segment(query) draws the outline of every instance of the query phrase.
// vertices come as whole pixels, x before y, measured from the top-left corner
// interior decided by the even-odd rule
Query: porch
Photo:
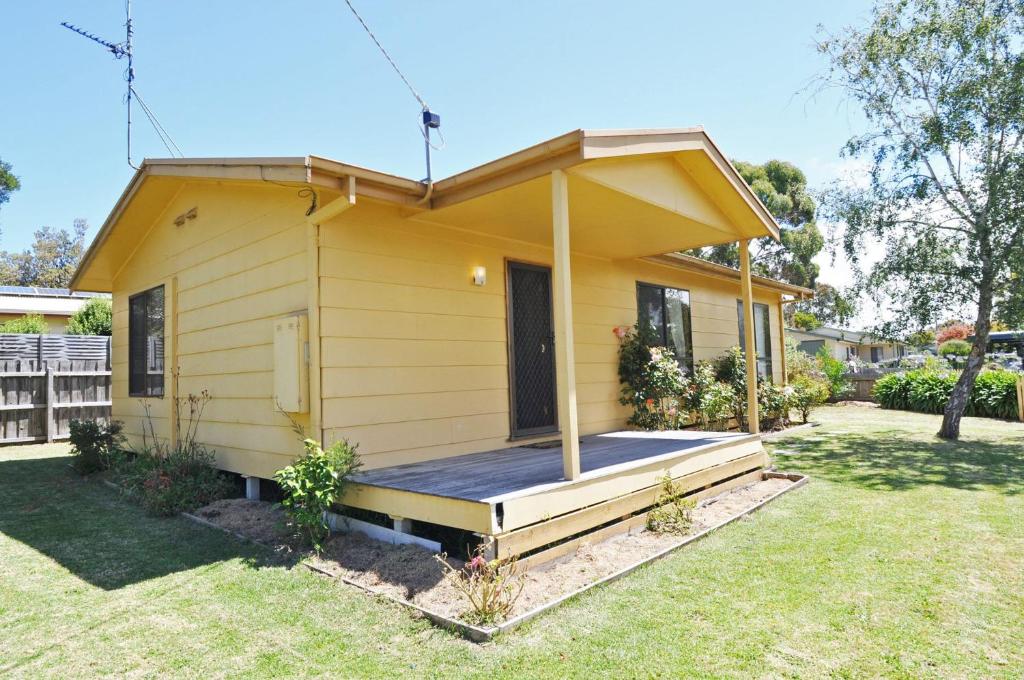
[[[384,513],[394,518],[396,530],[412,531],[412,520],[461,529],[494,539],[497,557],[523,553],[631,515],[652,505],[658,497],[661,479],[668,473],[687,492],[712,492],[759,479],[768,460],[757,434],[686,431],[658,432],[621,431],[584,437],[579,442],[580,475],[570,480],[563,473],[563,453],[558,441],[542,447],[520,446],[372,470],[355,476],[342,502],[348,506]]]

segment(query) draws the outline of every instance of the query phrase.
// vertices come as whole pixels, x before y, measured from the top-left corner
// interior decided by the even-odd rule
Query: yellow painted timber
[[[554,248],[553,289],[553,310],[556,359],[555,363],[559,424],[562,433],[563,475],[565,479],[574,480],[580,477],[579,428],[576,398],[576,362],[574,350],[572,288],[570,262],[568,182],[565,173],[559,169],[551,172],[552,216]]]
[[[784,307],[781,298],[777,306],[777,325],[779,337],[778,344],[779,350],[778,354],[781,360],[781,379],[776,380],[777,384],[788,385],[788,377],[786,343],[786,333],[785,328]]]
[[[543,493],[501,500],[504,510],[503,531],[510,531],[593,504],[630,493],[656,484],[658,479],[668,473],[675,478],[763,451],[759,438],[748,438],[738,442],[725,442],[693,452],[682,453],[677,456],[660,457],[652,461],[613,473],[608,473],[563,484]]]
[[[520,570],[529,570],[563,556],[577,551],[581,545],[597,543],[618,535],[635,530],[645,525],[650,512],[644,512],[598,530],[556,545],[527,557],[519,561]],[[693,500],[699,501],[722,493],[736,487],[757,482],[764,478],[764,471],[759,469],[688,496]]]
[[[644,489],[517,530],[495,536],[497,557],[503,558],[529,551],[632,513],[654,504],[661,492],[660,483]],[[760,470],[768,461],[767,455],[762,451],[723,464],[705,469],[676,479],[680,492],[685,493],[711,485],[729,477],[756,469]]]
[[[457,528],[488,535],[497,534],[497,526],[491,504],[378,487],[352,482],[347,485],[341,504],[349,506]]]
[[[757,394],[757,359],[755,347],[755,335],[749,247],[749,241],[744,240],[739,243],[741,278],[742,306],[744,321],[746,371],[748,414],[748,432],[755,434],[759,433],[759,416]]]

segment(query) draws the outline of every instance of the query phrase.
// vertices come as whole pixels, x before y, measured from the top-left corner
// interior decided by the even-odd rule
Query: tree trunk
[[[983,290],[978,313],[974,328],[975,332],[973,344],[965,366],[953,390],[945,410],[942,425],[938,433],[939,438],[957,440],[960,434],[960,423],[968,404],[975,381],[983,366],[991,327],[992,295],[990,290]]]

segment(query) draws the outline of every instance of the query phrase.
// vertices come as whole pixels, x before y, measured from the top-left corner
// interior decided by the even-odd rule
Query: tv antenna
[[[171,156],[181,157],[182,153],[152,111],[145,103],[134,87],[135,74],[133,64],[133,27],[131,13],[131,0],[125,0],[125,40],[118,43],[110,42],[68,22],[61,22],[62,26],[102,46],[117,59],[127,59],[127,66],[124,76],[127,86],[125,100],[127,107],[127,163],[134,169],[139,169],[132,159],[132,104],[133,98],[138,101],[140,107]]]
[[[433,191],[433,185],[431,169],[431,149],[439,150],[443,149],[445,144],[443,135],[440,131],[440,116],[430,110],[428,105],[399,68],[396,62],[386,50],[360,15],[350,0],[344,0],[347,6],[413,96],[421,106],[421,122],[418,126],[424,138],[425,145],[426,177],[422,182],[427,186],[424,195],[418,202],[423,203],[429,201]],[[431,142],[430,129],[436,130],[441,142],[440,148]]]

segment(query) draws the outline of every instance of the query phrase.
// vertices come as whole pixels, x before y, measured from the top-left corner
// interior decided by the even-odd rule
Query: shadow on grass
[[[919,433],[898,428],[878,428],[868,432],[815,432],[818,436],[773,442],[775,449],[785,456],[778,456],[777,463],[788,471],[796,471],[832,481],[878,490],[905,490],[920,486],[935,485],[967,490],[989,489],[1007,495],[1024,494],[1024,437],[1015,434],[1001,441],[965,440],[954,442],[925,437]]]
[[[282,559],[255,545],[244,543],[220,532],[196,525],[182,518],[157,518],[146,516],[141,508],[121,498],[116,491],[96,480],[83,479],[68,468],[65,456],[0,460],[0,532],[53,559],[76,576],[97,587],[109,590],[235,558],[241,558],[254,567],[283,565]]]

